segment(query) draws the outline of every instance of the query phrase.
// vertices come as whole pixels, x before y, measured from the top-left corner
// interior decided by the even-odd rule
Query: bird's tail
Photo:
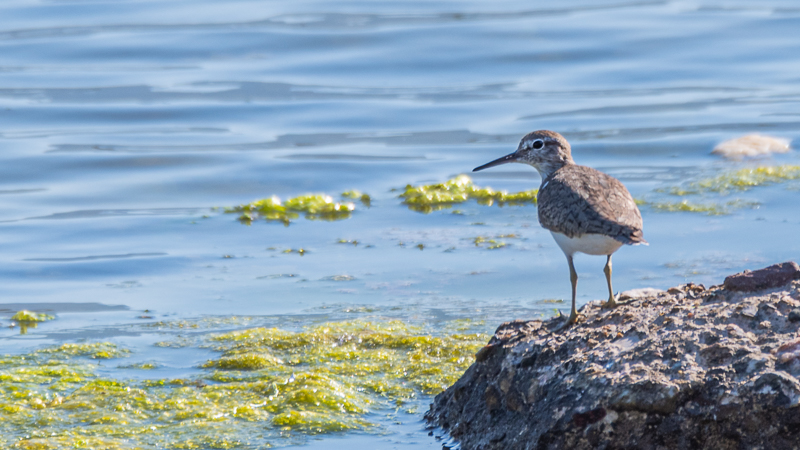
[[[644,239],[642,229],[629,229],[629,233],[624,233],[614,237],[617,240],[627,245],[649,245],[649,243]]]

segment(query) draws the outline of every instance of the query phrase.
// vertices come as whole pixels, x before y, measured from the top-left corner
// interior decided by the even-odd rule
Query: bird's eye
[[[535,149],[541,149],[544,145],[543,141],[538,139],[533,142],[532,147]]]

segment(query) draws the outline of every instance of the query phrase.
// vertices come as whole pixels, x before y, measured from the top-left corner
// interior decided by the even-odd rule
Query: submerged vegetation
[[[692,182],[683,187],[675,187],[664,190],[669,194],[681,196],[694,194],[713,193],[725,194],[734,191],[744,191],[759,186],[800,179],[800,166],[787,165],[779,166],[763,166],[742,169],[718,175],[713,177]]]
[[[399,321],[353,321],[316,324],[294,331],[271,328],[254,328],[207,336],[204,346],[220,353],[219,357],[206,362],[198,379],[155,379],[140,381],[117,379],[97,374],[97,360],[124,357],[128,352],[110,343],[65,344],[20,355],[0,357],[0,447],[24,449],[153,449],[157,448],[204,449],[257,448],[292,443],[306,435],[354,430],[380,431],[372,421],[374,412],[392,416],[414,411],[420,395],[436,394],[454,382],[473,360],[473,356],[489,337],[475,331],[476,324],[461,320],[445,324],[436,335],[423,326],[411,326]],[[158,367],[149,363],[120,367],[154,370]]]
[[[724,197],[733,192],[740,192],[749,190],[755,187],[773,184],[800,179],[800,166],[788,165],[764,166],[740,169],[719,174],[715,176],[689,182],[679,186],[657,189],[656,192],[673,196],[685,197],[694,196],[702,199],[702,201],[694,201],[686,198],[680,201],[656,201],[637,199],[637,204],[649,207],[657,211],[674,212],[687,212],[702,213],[710,215],[724,215],[743,208],[755,208],[759,206],[758,202],[739,199],[728,199]]]
[[[738,199],[725,202],[709,203],[694,203],[687,200],[683,200],[678,202],[653,202],[641,200],[637,200],[637,205],[646,205],[656,211],[665,212],[687,212],[704,213],[708,215],[725,215],[729,214],[734,210],[747,207],[754,208],[760,205],[756,202],[750,202]]]
[[[499,239],[516,239],[520,237],[515,234],[502,234],[494,237],[488,236],[478,236],[472,239],[472,240],[476,247],[479,247],[491,250],[505,247],[509,244]]]
[[[403,193],[399,196],[411,210],[427,213],[451,207],[455,204],[462,203],[472,199],[477,200],[479,204],[491,206],[495,203],[501,206],[508,204],[512,205],[535,204],[538,190],[534,189],[515,193],[509,193],[505,191],[496,191],[490,188],[482,188],[474,185],[471,179],[465,175],[460,175],[443,183],[417,186],[407,185]]]

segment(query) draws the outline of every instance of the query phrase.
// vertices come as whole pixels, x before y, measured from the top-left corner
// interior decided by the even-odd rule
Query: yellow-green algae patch
[[[217,360],[208,361],[203,367],[208,368],[216,368],[226,370],[254,370],[266,368],[272,366],[283,364],[281,360],[269,354],[261,352],[245,352],[247,353],[232,354],[221,358]]]
[[[292,331],[273,328],[254,328],[207,336],[205,345],[221,354],[203,365],[201,379],[158,379],[139,381],[97,374],[97,359],[127,355],[127,351],[108,343],[67,344],[0,359],[0,448],[37,449],[165,449],[256,449],[293,442],[305,435],[360,430],[380,430],[373,421],[377,414],[413,408],[419,395],[435,394],[454,382],[473,360],[473,356],[489,337],[475,331],[476,326],[463,320],[437,325],[437,334],[422,326],[412,326],[399,321],[352,321],[319,324]]]
[[[759,186],[800,179],[800,166],[792,165],[782,165],[778,166],[762,166],[751,168],[747,168],[725,173],[709,178],[692,182],[682,187],[674,187],[664,190],[668,193],[681,196],[711,192],[724,194],[733,191],[743,191]]]
[[[403,193],[399,196],[411,210],[426,213],[452,207],[452,205],[465,202],[471,199],[477,200],[479,204],[490,206],[495,203],[501,206],[506,204],[517,205],[536,203],[538,189],[531,190],[514,193],[509,193],[505,191],[496,191],[490,188],[482,188],[474,185],[469,176],[460,175],[443,183],[417,186],[407,185]]]
[[[187,320],[160,321],[141,324],[139,326],[145,328],[149,328],[178,330],[182,329],[193,330],[201,329],[206,330],[223,327],[234,326],[245,326],[250,325],[259,318],[250,316],[225,316],[223,317],[213,316],[211,317],[204,317],[199,319]]]
[[[300,214],[304,214],[305,218],[311,220],[323,220],[332,221],[350,218],[356,206],[351,202],[338,202],[328,195],[320,194],[307,194],[292,198],[283,202],[276,196],[259,200],[247,204],[225,209],[226,213],[240,213],[239,220],[243,223],[248,225],[260,218],[269,221],[279,221],[288,226],[291,220],[298,218]]]
[[[38,313],[26,310],[21,310],[14,314],[11,318],[11,320],[22,322],[41,322],[51,320],[55,318],[54,316],[41,313]]]
[[[372,202],[371,196],[360,191],[356,190],[351,190],[345,192],[341,194],[342,198],[357,199],[365,206],[368,208],[371,206],[371,200]]]
[[[505,242],[497,239],[510,238],[519,238],[519,236],[515,234],[504,234],[493,237],[489,236],[478,236],[472,239],[472,240],[476,247],[486,248],[490,250],[495,249],[506,247],[508,244]]]
[[[150,362],[145,362],[141,363],[137,363],[125,365],[120,365],[116,367],[123,369],[128,369],[149,370],[153,370],[159,367],[158,364]]]
[[[123,357],[131,353],[126,349],[122,349],[114,344],[105,342],[106,343],[66,343],[56,347],[51,347],[35,351],[36,354],[43,354],[52,355],[55,357],[88,357],[94,359],[107,359]]]

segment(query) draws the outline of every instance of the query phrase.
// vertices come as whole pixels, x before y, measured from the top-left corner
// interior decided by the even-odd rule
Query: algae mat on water
[[[474,198],[479,204],[490,206],[496,203],[500,206],[507,204],[512,205],[537,204],[537,189],[511,193],[504,191],[496,191],[489,187],[483,188],[474,185],[470,177],[464,175],[460,175],[443,183],[416,186],[408,185],[400,196],[409,209],[419,212],[428,213],[451,207],[455,204],[462,203]]]
[[[756,208],[760,205],[756,202],[750,202],[738,199],[725,202],[707,203],[694,203],[684,200],[677,202],[654,202],[637,199],[636,202],[639,206],[645,205],[651,207],[654,211],[665,212],[680,212],[703,213],[707,215],[726,215],[735,210],[747,207],[752,208]]]
[[[424,326],[411,326],[399,321],[358,321],[321,323],[295,332],[274,328],[254,328],[207,336],[199,344],[219,352],[219,357],[204,364],[205,372],[197,379],[164,379],[135,381],[98,376],[96,361],[127,356],[127,351],[109,343],[71,344],[0,358],[0,447],[26,449],[152,449],[159,448],[194,449],[262,448],[290,444],[308,435],[358,430],[380,432],[377,415],[412,413],[418,397],[438,393],[455,381],[473,360],[473,355],[487,341],[488,335],[477,332],[469,321],[456,321],[438,325],[436,334]]]
[[[680,201],[662,200],[648,200],[641,198],[636,200],[638,205],[651,207],[654,211],[669,212],[680,212],[703,213],[709,215],[725,215],[742,208],[758,208],[761,204],[757,201],[736,198],[727,200],[727,195],[736,192],[742,192],[758,187],[788,182],[800,179],[800,166],[788,165],[778,166],[760,166],[727,171],[711,177],[688,182],[682,185],[656,189],[656,193],[667,194],[671,196],[701,198],[706,201],[698,202],[685,199]]]
[[[287,226],[303,212],[306,219],[332,221],[350,218],[356,206],[351,202],[336,202],[332,197],[322,194],[307,194],[292,198],[283,202],[276,196],[255,201],[248,204],[226,209],[226,213],[240,213],[239,219],[242,224],[250,225],[255,220],[262,218],[267,221],[278,221]],[[343,198],[359,198],[364,206],[369,207],[371,199],[369,195],[354,191],[348,191],[341,194]]]
[[[680,196],[707,193],[719,193],[724,194],[735,191],[745,191],[760,186],[773,184],[800,179],[800,166],[787,165],[779,166],[761,166],[736,170],[723,173],[716,176],[691,182],[682,187],[673,187],[663,191],[670,194]]]
[[[445,182],[427,185],[413,186],[409,184],[399,196],[410,210],[426,213],[450,208],[454,205],[474,199],[481,205],[515,205],[536,204],[538,189],[530,190],[513,193],[502,191],[496,191],[489,187],[479,187],[474,185],[471,179],[465,175],[460,175]],[[287,226],[302,213],[309,220],[337,221],[350,218],[355,210],[355,205],[351,202],[337,202],[332,197],[322,194],[307,194],[282,201],[276,196],[225,209],[226,213],[240,213],[239,222],[250,226],[256,219],[263,219],[269,222],[277,221]],[[357,190],[352,190],[340,194],[343,199],[357,199],[367,208],[371,207],[372,197]]]

